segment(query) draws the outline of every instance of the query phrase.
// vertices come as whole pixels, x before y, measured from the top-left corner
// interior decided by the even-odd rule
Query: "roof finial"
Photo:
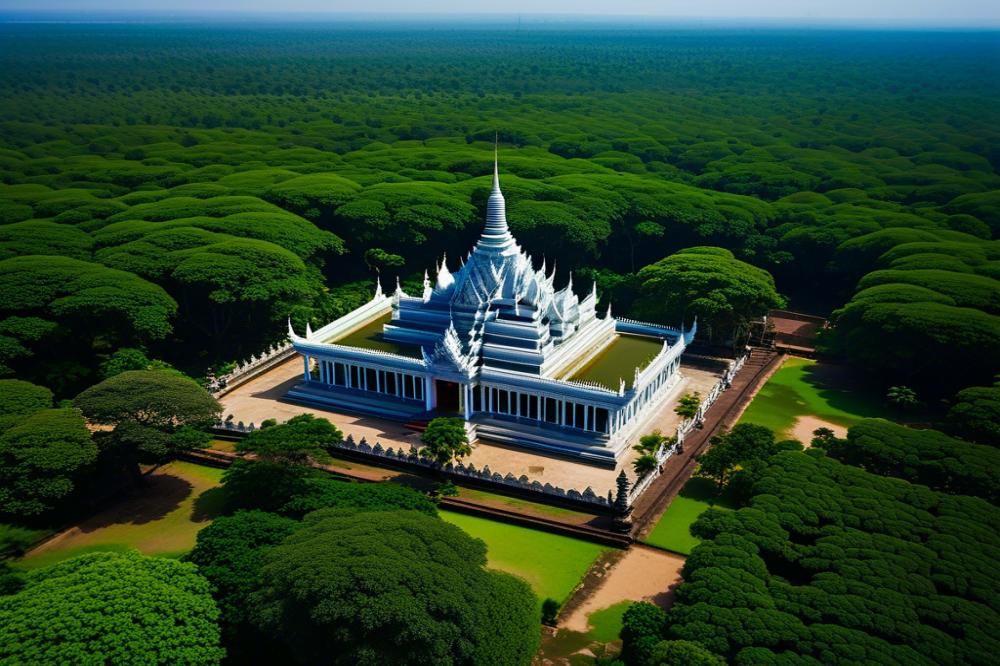
[[[499,185],[498,166],[498,131],[495,136],[494,157],[494,166],[493,181],[492,185],[493,191],[499,191],[500,189]]]

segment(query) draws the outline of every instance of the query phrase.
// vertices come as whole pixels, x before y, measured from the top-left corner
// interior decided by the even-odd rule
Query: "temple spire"
[[[485,229],[477,247],[488,250],[503,250],[513,246],[513,239],[508,228],[505,210],[505,201],[500,188],[498,160],[498,145],[495,141],[494,154],[494,167],[491,191],[487,203],[487,211]]]

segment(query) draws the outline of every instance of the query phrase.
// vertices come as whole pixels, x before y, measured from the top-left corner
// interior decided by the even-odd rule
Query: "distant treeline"
[[[369,295],[377,269],[390,290],[397,275],[410,286],[447,251],[453,268],[480,230],[494,137],[498,136],[511,227],[526,250],[557,263],[561,283],[573,269],[579,283],[597,280],[603,299],[624,315],[645,294],[640,269],[688,246],[719,246],[773,275],[792,307],[835,316],[839,326],[825,343],[893,381],[951,389],[992,380],[1000,361],[1000,131],[999,42],[991,32],[600,30],[344,29],[331,25],[0,25],[0,329],[0,363],[46,384],[86,385],[100,361],[119,347],[142,345],[189,371],[256,351],[283,334],[285,317],[319,324],[355,306]]]

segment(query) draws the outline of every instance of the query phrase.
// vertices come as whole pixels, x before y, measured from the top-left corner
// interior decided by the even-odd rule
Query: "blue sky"
[[[981,22],[996,23],[1000,18],[1000,1],[994,0],[500,0],[307,0],[0,0],[0,9],[35,11],[172,11],[195,12],[212,11],[235,12],[321,12],[489,14],[539,14],[643,15],[685,18],[787,18],[810,20],[871,20],[883,22],[895,21],[975,25]]]

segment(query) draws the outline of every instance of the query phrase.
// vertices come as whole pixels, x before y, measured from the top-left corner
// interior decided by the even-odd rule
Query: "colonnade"
[[[484,384],[473,388],[473,411],[506,415],[592,432],[611,434],[611,419],[607,408],[580,402],[544,396],[529,392]]]
[[[428,395],[427,380],[424,376],[388,369],[374,368],[359,364],[321,359],[317,359],[318,381],[323,384],[372,392],[407,399],[424,401]]]

